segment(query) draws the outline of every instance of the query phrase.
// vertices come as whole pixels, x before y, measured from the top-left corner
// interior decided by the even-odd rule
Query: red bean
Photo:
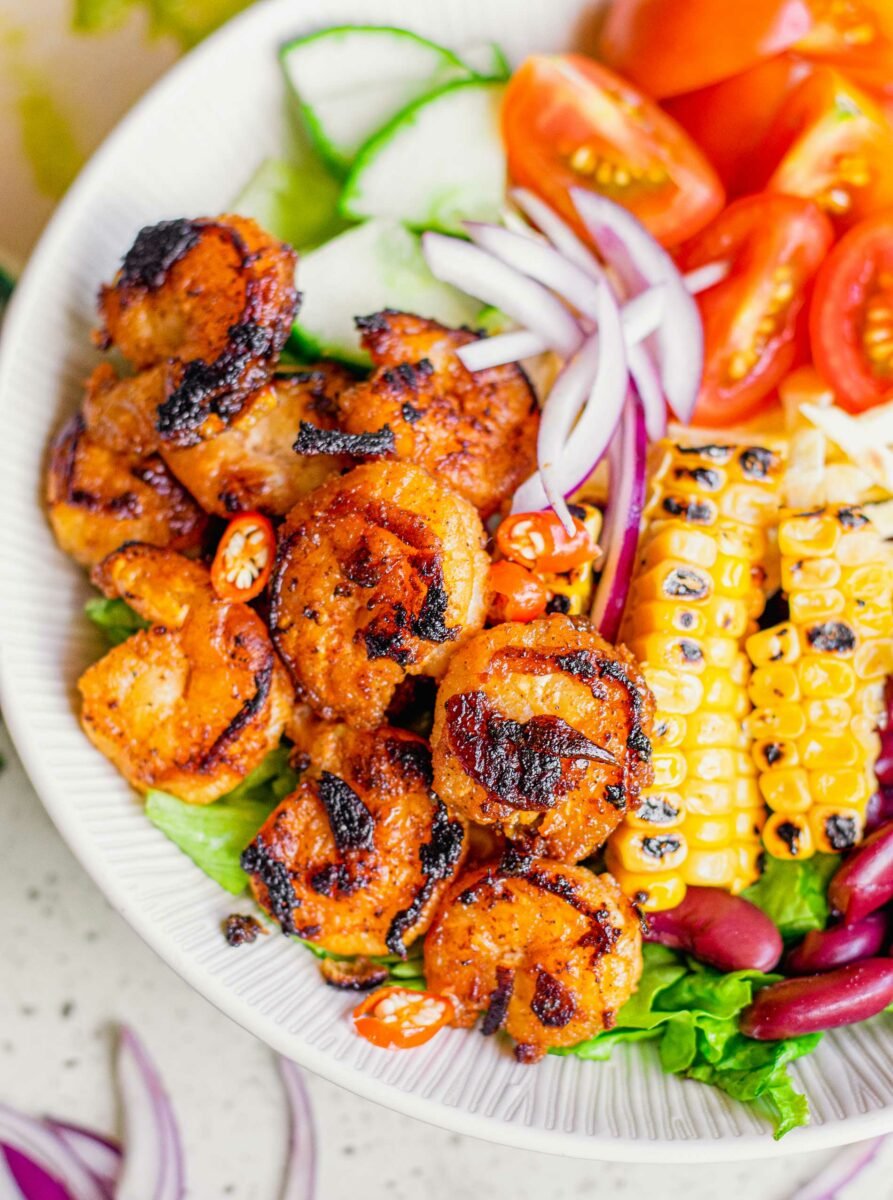
[[[870,913],[882,907],[893,898],[893,821],[878,829],[847,857],[830,882],[828,893],[828,901],[834,909],[841,913],[845,922],[849,925],[859,921]]]
[[[876,911],[853,925],[840,924],[821,931],[811,931],[796,948],[787,955],[785,966],[786,971],[795,975],[807,975],[831,970],[849,963],[871,957],[880,953],[886,942],[888,923],[886,914]]]
[[[649,932],[645,935],[647,940],[685,951],[699,959],[724,971],[748,969],[771,971],[779,961],[782,951],[781,936],[770,918],[750,902],[715,888],[689,887],[683,900],[676,908],[648,914]]]
[[[880,1012],[893,1002],[893,960],[886,958],[870,958],[826,973],[783,980],[760,990],[752,1003],[742,1014],[740,1028],[747,1036],[762,1040],[776,1040],[824,1030],[864,1020]]]
[[[871,834],[883,825],[893,821],[893,786],[881,786],[870,798],[866,809],[865,828],[866,834]]]

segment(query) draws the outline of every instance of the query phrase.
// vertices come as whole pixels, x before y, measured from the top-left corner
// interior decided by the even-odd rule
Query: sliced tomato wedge
[[[811,31],[795,45],[795,50],[806,57],[838,67],[856,82],[865,87],[893,93],[893,6],[889,0],[808,0],[815,22]]]
[[[569,193],[572,187],[590,187],[630,209],[663,244],[676,244],[706,225],[720,209],[724,199],[722,186],[712,167],[682,129],[643,94],[609,70],[582,55],[538,55],[527,59],[509,81],[503,107],[503,127],[510,175],[514,182],[536,191],[586,236]]]
[[[833,227],[815,203],[800,198],[762,193],[735,201],[709,228],[679,251],[678,262],[684,272],[721,260],[731,265],[727,278],[697,297],[705,332],[705,370],[694,419],[706,424],[731,425],[751,416],[797,360],[798,323],[808,297],[807,289],[833,241]]]
[[[267,584],[273,568],[276,550],[276,538],[271,522],[265,515],[257,512],[239,514],[229,522],[221,538],[211,568],[211,581],[218,598],[229,601],[248,601],[259,595]]]
[[[759,175],[759,153],[790,94],[810,71],[809,65],[786,54],[764,61],[735,76],[690,93],[668,99],[663,107],[690,135],[717,171],[730,198],[760,190],[766,180]]]
[[[851,412],[857,413],[893,399],[893,213],[883,213],[868,219],[851,230],[832,251],[818,275],[810,313],[810,334],[814,360],[821,374],[834,391],[839,404]]]
[[[566,572],[595,558],[597,548],[589,531],[578,517],[573,517],[574,535],[569,535],[554,510],[515,514],[505,519],[498,528],[496,538],[499,549],[506,558],[533,569],[549,573]]]
[[[814,22],[807,0],[613,0],[602,31],[599,48],[600,57],[659,99],[694,90],[741,72],[761,60],[783,51],[808,34]]]
[[[818,68],[798,86],[788,100],[765,151],[769,190],[812,198],[833,218],[838,229],[845,229],[874,212],[893,205],[893,130],[880,104],[837,72],[826,67]]]
[[[493,594],[491,605],[491,617],[496,621],[512,621],[527,622],[544,614],[548,601],[548,592],[544,582],[529,570],[517,563],[506,559],[493,564],[490,570],[490,588]]]
[[[455,1009],[448,998],[425,991],[419,991],[397,986],[389,986],[377,990],[368,996],[354,1009],[353,1020],[356,1033],[378,1047],[390,1049],[410,1049],[424,1044],[453,1019]]]

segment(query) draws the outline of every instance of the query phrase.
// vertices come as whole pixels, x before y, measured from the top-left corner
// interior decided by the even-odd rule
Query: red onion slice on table
[[[885,1136],[849,1146],[837,1153],[831,1161],[811,1180],[792,1194],[789,1200],[843,1200],[842,1189],[851,1184],[874,1159],[886,1140]]]
[[[290,1115],[290,1148],[280,1200],[314,1200],[316,1189],[316,1138],[311,1103],[301,1071],[295,1064],[284,1058],[279,1058],[279,1067],[289,1103]]]
[[[6,1147],[0,1149],[0,1199],[5,1200],[70,1200],[70,1194],[66,1188],[52,1177],[31,1159],[14,1149]]]
[[[647,448],[647,438],[642,407],[636,396],[632,392],[627,398],[619,428],[609,447],[610,492],[605,517],[603,539],[607,547],[606,556],[592,608],[592,621],[603,637],[612,642],[617,639],[631,581],[645,500],[645,468]]]
[[[110,1196],[120,1173],[122,1158],[122,1150],[117,1142],[79,1126],[53,1119],[48,1119],[47,1123],[60,1139],[81,1161],[84,1165],[106,1188]]]
[[[185,1193],[181,1144],[172,1107],[155,1068],[140,1041],[126,1026],[122,1031],[117,1058],[117,1074],[125,1122],[124,1157],[121,1172],[113,1200],[181,1200]]]
[[[703,332],[699,311],[680,273],[667,253],[629,211],[595,192],[575,188],[572,196],[580,216],[609,266],[617,272],[629,294],[636,294],[645,287],[662,283],[667,286],[667,317],[655,338],[656,358],[664,390],[673,411],[682,422],[690,421],[698,395],[703,367]]]
[[[0,1144],[16,1151],[64,1187],[69,1200],[109,1200],[107,1191],[54,1131],[42,1122],[19,1113],[5,1105],[0,1105]]]
[[[422,248],[429,267],[436,277],[489,304],[496,306],[523,327],[539,334],[550,348],[566,358],[571,356],[581,343],[583,335],[579,325],[567,308],[544,286],[496,259],[485,251],[461,239],[427,231],[422,237]]]

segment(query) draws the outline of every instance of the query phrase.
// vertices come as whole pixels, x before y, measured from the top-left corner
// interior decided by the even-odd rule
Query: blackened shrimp
[[[208,518],[156,454],[138,454],[125,450],[112,450],[89,430],[83,413],[73,416],[58,433],[51,446],[46,484],[48,517],[60,548],[83,565],[95,565],[125,542],[136,540],[181,551],[196,549],[202,540]]]
[[[612,1027],[617,1013],[636,988],[642,967],[640,920],[612,877],[545,859],[532,859],[507,865],[475,868],[454,882],[426,937],[424,948],[425,975],[429,989],[454,1001],[457,1026],[471,1026],[483,1014],[482,1032],[490,1036],[503,1028],[516,1042],[515,1057],[524,1063],[536,1062],[549,1048],[573,1045]]]
[[[472,373],[465,369],[455,351],[477,338],[471,331],[449,329],[433,321],[407,314],[385,311],[359,321],[362,339],[377,367],[370,378],[345,392],[340,401],[342,427],[353,435],[388,430],[393,456],[423,466],[475,505],[484,517],[492,515],[534,469],[539,409],[523,370],[514,364]]]
[[[299,499],[337,471],[346,469],[352,461],[344,455],[299,455],[293,448],[302,420],[325,430],[335,429],[334,413],[338,395],[354,378],[336,363],[320,362],[312,370],[274,376],[271,382],[252,396],[226,429],[190,447],[163,446],[162,453],[170,468],[207,511],[224,517],[235,512],[258,509],[274,515],[284,515]]]
[[[245,397],[266,383],[289,334],[298,302],[294,284],[295,255],[291,248],[267,235],[253,220],[226,214],[218,218],[178,219],[142,229],[126,256],[114,281],[100,290],[99,305],[103,328],[98,336],[102,346],[116,345],[138,370],[168,361],[175,363],[168,395],[158,411],[158,430],[167,441],[189,445],[223,427],[239,412]]]
[[[600,846],[619,823],[625,808],[635,806],[640,789],[652,779],[650,735],[654,702],[630,654],[607,643],[581,619],[555,615],[524,624],[505,623],[474,636],[453,657],[439,689],[433,733],[435,789],[449,805],[472,822],[500,825],[510,838],[525,840],[540,853],[566,861],[580,861]]]
[[[457,873],[465,852],[463,823],[448,816],[445,806],[431,792],[431,762],[428,744],[409,732],[387,727],[363,734],[342,725],[320,725],[313,743],[312,765],[295,792],[280,803],[241,858],[259,903],[278,920],[284,932],[301,936],[337,954],[402,954],[427,929],[439,900]]]
[[[483,625],[489,560],[483,549],[484,532],[473,506],[421,469],[406,463],[382,461],[359,466],[345,476],[333,478],[303,499],[292,509],[280,534],[278,557],[271,582],[271,625],[275,641],[296,682],[299,696],[325,719],[342,718],[360,729],[380,724],[396,687],[407,674],[439,675],[459,643]]]
[[[123,598],[152,625],[113,649],[81,676],[78,685],[82,698],[82,722],[87,735],[138,791],[159,787],[193,804],[209,803],[236,786],[278,743],[293,702],[291,683],[276,655],[263,622],[249,605],[217,601],[204,567],[170,551],[133,542],[115,552],[94,569],[93,580],[107,596]]]

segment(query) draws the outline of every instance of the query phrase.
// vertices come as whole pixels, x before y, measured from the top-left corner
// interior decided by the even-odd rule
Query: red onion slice
[[[5,1200],[70,1200],[70,1194],[64,1186],[52,1177],[32,1160],[20,1152],[9,1147],[0,1146],[0,1196]]]
[[[480,248],[461,239],[427,231],[422,237],[422,248],[429,267],[435,276],[486,303],[496,306],[523,327],[539,334],[549,347],[565,358],[571,357],[581,343],[583,335],[579,325],[567,308],[545,287],[497,259]]]
[[[545,501],[553,507],[569,530],[573,531],[573,521],[567,508],[557,472],[571,430],[595,385],[600,365],[599,334],[593,333],[583,343],[576,355],[564,365],[546,399],[541,416],[537,446],[538,475]]]
[[[600,263],[571,227],[544,201],[527,189],[517,188],[511,191],[511,196],[517,206],[539,229],[565,258],[574,263],[593,278],[601,281],[607,277]]]
[[[629,371],[643,406],[646,429],[649,441],[657,441],[665,436],[667,428],[667,404],[657,371],[651,357],[642,345],[636,344],[628,347],[628,361]]]
[[[549,349],[548,345],[538,334],[525,330],[516,330],[480,339],[459,348],[456,353],[467,370],[474,372],[508,364],[544,353]]]
[[[119,1143],[76,1125],[49,1118],[46,1123],[79,1159],[83,1164],[104,1186],[111,1197],[121,1169],[122,1153]]]
[[[876,1156],[886,1139],[880,1137],[872,1140],[854,1144],[837,1153],[831,1161],[811,1180],[792,1195],[789,1200],[835,1200],[840,1196],[841,1190],[857,1178]]]
[[[133,1032],[125,1026],[121,1034],[117,1058],[117,1075],[125,1119],[125,1149],[121,1172],[114,1194],[114,1200],[181,1200],[185,1193],[181,1143],[172,1107],[156,1070],[142,1044]]]
[[[311,1103],[301,1071],[295,1064],[284,1058],[279,1058],[279,1067],[289,1104],[290,1114],[290,1146],[283,1186],[280,1200],[314,1200],[316,1189],[316,1137]]]
[[[673,260],[629,211],[598,193],[575,187],[571,195],[582,220],[603,256],[631,294],[637,294],[646,285],[667,284],[667,317],[655,337],[657,361],[664,390],[673,411],[682,422],[690,421],[696,402],[703,369],[703,330],[698,308]]]
[[[617,640],[631,582],[637,549],[646,490],[645,475],[647,440],[642,406],[635,394],[630,392],[625,405],[620,426],[609,447],[610,488],[604,524],[603,537],[607,552],[591,613],[593,624],[609,642]]]
[[[80,1160],[54,1132],[42,1122],[19,1113],[5,1105],[0,1105],[0,1143],[17,1151],[65,1188],[70,1200],[108,1200],[108,1195],[101,1183],[90,1173]],[[139,1200],[149,1200],[144,1194]]]
[[[731,266],[728,262],[718,261],[720,262],[709,263],[685,274],[683,278],[686,288],[692,296],[697,295],[704,291],[708,290],[725,279],[729,274]]]

